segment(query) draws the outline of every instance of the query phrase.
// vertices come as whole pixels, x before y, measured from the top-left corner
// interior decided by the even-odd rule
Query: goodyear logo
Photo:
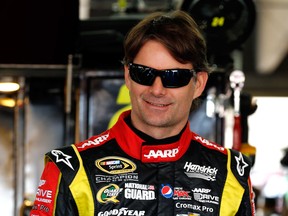
[[[105,204],[106,203],[119,203],[119,201],[120,200],[116,199],[119,194],[120,193],[121,193],[123,189],[121,188],[119,188],[119,186],[115,184],[110,184],[106,186],[101,188],[98,192],[96,197],[99,203]]]
[[[130,160],[129,159],[115,156],[111,156],[107,157],[101,158],[95,161],[95,163],[96,167],[100,169],[102,171],[109,174],[120,174],[132,172],[136,170],[136,165]]]

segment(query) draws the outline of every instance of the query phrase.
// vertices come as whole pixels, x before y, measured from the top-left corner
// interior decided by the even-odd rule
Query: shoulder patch
[[[78,144],[76,146],[79,151],[82,151],[92,147],[98,146],[103,144],[110,138],[109,135],[109,131],[107,131],[101,134],[96,136],[92,136],[92,137],[82,142],[81,142]]]
[[[243,178],[245,182],[249,176],[250,172],[251,164],[250,160],[244,155],[240,152],[230,149],[229,150],[231,153],[231,169],[234,174],[236,177],[241,179]]]
[[[66,183],[70,183],[72,181],[78,170],[80,165],[79,160],[73,146],[66,146],[68,147],[58,148],[60,149],[55,149],[46,154],[45,157],[46,159],[50,158],[49,159],[54,162],[61,172],[62,174],[68,182]],[[66,178],[67,176],[67,180]]]
[[[206,139],[196,134],[194,134],[194,140],[198,141],[200,143],[210,149],[213,149],[221,152],[226,154],[226,148],[223,147],[218,144],[217,144]]]

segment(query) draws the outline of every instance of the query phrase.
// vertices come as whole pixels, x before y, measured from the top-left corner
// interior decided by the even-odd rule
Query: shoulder
[[[237,179],[244,180],[246,183],[246,179],[249,177],[251,166],[251,162],[248,157],[243,154],[240,152],[230,149],[228,149],[229,153],[229,159],[230,163],[228,169],[230,168],[232,172],[237,178]]]
[[[89,138],[88,139],[78,143],[78,144],[75,145],[78,151],[80,152],[91,148],[100,146],[104,144],[110,140],[113,139],[112,134],[111,136],[110,130],[108,130],[98,135],[93,136]]]
[[[199,135],[192,132],[193,134],[193,140],[194,140],[199,143],[199,144],[205,148],[220,152],[220,153],[227,154],[227,149],[224,147],[216,143],[211,141],[204,138]]]
[[[71,146],[61,147],[63,148],[54,149],[47,153],[46,152],[45,159],[46,160],[50,160],[57,164],[57,166],[66,166],[73,170],[75,170],[75,167],[72,165],[74,164],[73,161],[77,161],[77,157],[78,158],[76,151],[75,153],[75,146],[74,148],[72,144]]]
[[[64,171],[66,172],[68,170],[77,172],[82,162],[82,159],[80,155],[81,152],[88,149],[97,147],[102,145],[112,139],[111,135],[110,137],[109,129],[101,134],[93,136],[88,139],[77,144],[59,148],[58,149],[54,149],[46,154],[45,156],[45,160],[47,161],[49,160],[55,163],[62,173],[63,170]]]
[[[227,157],[227,169],[232,171],[233,175],[237,177],[239,179],[247,179],[249,175],[251,166],[251,162],[250,162],[249,158],[240,152],[227,148],[224,147],[218,144],[208,140],[194,133],[193,138],[193,139],[202,146],[207,149],[221,153]]]
[[[46,154],[45,157],[46,164],[48,161],[52,161],[58,168],[62,174],[68,181],[68,182],[72,181],[72,180],[78,171],[79,169],[81,160],[75,146],[73,145],[69,145],[71,146],[61,147],[63,148],[54,149]]]

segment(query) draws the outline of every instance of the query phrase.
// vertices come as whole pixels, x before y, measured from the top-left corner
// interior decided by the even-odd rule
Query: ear
[[[194,98],[196,98],[200,96],[204,90],[208,79],[208,73],[206,72],[198,72],[197,75],[196,81],[195,85]]]

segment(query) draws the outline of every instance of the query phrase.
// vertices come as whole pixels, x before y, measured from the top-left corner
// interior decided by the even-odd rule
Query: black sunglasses
[[[159,70],[142,65],[132,63],[128,63],[128,67],[130,76],[132,80],[139,84],[147,86],[151,86],[154,82],[156,77],[158,76],[161,78],[162,84],[165,88],[177,88],[185,86],[189,83],[192,77],[196,76],[196,70],[192,69],[171,69]]]

